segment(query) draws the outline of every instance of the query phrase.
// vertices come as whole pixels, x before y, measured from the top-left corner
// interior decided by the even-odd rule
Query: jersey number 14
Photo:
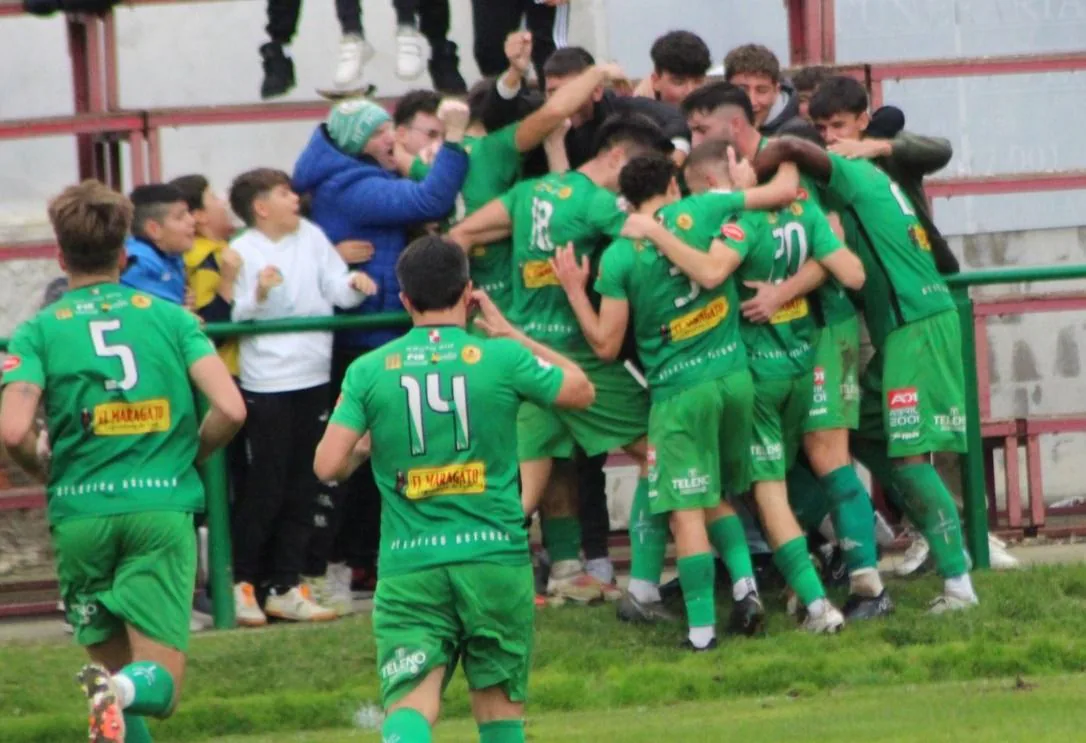
[[[408,411],[409,431],[411,454],[416,457],[427,453],[427,439],[424,410],[424,406],[433,413],[452,415],[455,447],[456,451],[465,451],[470,447],[471,437],[466,378],[462,375],[451,376],[451,400],[443,397],[441,392],[442,382],[440,373],[429,373],[424,376],[425,396],[419,379],[409,376],[401,376],[400,383],[406,394]]]

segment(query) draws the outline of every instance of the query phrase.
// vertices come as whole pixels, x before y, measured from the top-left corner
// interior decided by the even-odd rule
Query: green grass
[[[544,726],[550,712],[594,712],[619,708],[716,701],[724,698],[822,694],[853,689],[1027,676],[1031,679],[1086,671],[1086,565],[977,576],[983,606],[966,614],[930,618],[922,610],[940,588],[935,578],[891,585],[900,610],[890,620],[851,626],[840,637],[812,637],[796,631],[783,613],[772,616],[768,639],[726,641],[717,652],[695,656],[675,650],[683,629],[630,627],[616,622],[612,607],[551,609],[539,613],[529,715]],[[372,634],[367,616],[323,626],[281,627],[194,637],[181,710],[169,721],[152,725],[157,740],[196,740],[225,735],[340,729],[351,724],[355,712],[378,701]],[[4,742],[74,740],[83,720],[81,699],[71,678],[84,659],[79,648],[54,643],[0,647],[0,717]],[[469,712],[463,681],[458,679],[447,694],[446,718],[467,717]]]

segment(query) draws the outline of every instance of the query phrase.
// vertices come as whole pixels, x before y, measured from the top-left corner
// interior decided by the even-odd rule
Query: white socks
[[[642,579],[631,578],[628,585],[627,589],[634,599],[641,603],[655,603],[661,601],[661,598],[658,584],[654,584]]]
[[[120,674],[116,674],[111,677],[120,707],[123,709],[128,708],[133,703],[135,695],[135,690],[133,682],[125,676]]]
[[[884,588],[881,578],[876,568],[864,568],[851,573],[849,577],[850,587],[850,594],[856,595],[868,598],[874,598],[879,596],[883,592]]]
[[[754,578],[742,578],[734,583],[732,589],[734,601],[740,601],[750,594],[753,593],[757,594],[757,586]]]
[[[691,627],[688,634],[688,638],[695,648],[702,649],[708,646],[715,637],[715,629],[712,627]]]
[[[824,597],[814,600],[807,608],[808,613],[811,617],[816,618],[820,617],[829,609],[830,605],[827,599]]]

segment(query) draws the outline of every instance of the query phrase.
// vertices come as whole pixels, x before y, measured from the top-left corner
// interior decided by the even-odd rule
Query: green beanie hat
[[[335,144],[346,153],[353,155],[359,154],[380,126],[391,118],[387,111],[377,103],[364,98],[356,98],[340,102],[331,109],[326,124],[329,135]]]

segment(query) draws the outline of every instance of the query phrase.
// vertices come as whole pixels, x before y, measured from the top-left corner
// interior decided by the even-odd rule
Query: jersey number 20
[[[453,419],[455,447],[457,451],[467,450],[471,442],[471,437],[466,379],[463,375],[451,376],[452,400],[443,398],[441,391],[441,375],[437,373],[429,373],[424,376],[425,392],[425,405],[430,411],[440,414],[453,414]],[[411,454],[417,456],[425,454],[427,449],[425,422],[423,409],[424,397],[422,387],[418,379],[406,375],[401,377],[400,384],[406,393],[409,418],[409,431]]]
[[[120,319],[90,321],[89,327],[95,352],[98,357],[116,357],[121,363],[123,376],[122,380],[110,379],[105,381],[105,389],[112,391],[118,390],[127,391],[134,387],[138,380],[138,371],[134,355],[130,347],[122,344],[108,344],[106,337],[106,333],[119,330],[121,326]]]

